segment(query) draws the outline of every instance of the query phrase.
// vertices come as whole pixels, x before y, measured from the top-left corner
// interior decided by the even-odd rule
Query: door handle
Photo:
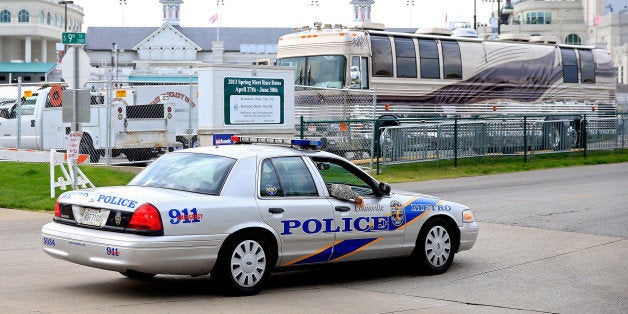
[[[30,125],[31,123],[31,127],[35,127],[35,120],[31,120],[30,123],[31,121]]]
[[[269,208],[268,211],[273,214],[279,214],[284,212],[284,209],[282,208]]]
[[[346,206],[336,206],[335,209],[336,211],[341,212],[346,212],[351,210],[350,207]]]

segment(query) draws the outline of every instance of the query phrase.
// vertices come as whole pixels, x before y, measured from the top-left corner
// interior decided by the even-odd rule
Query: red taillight
[[[119,112],[117,113],[122,113],[123,109],[120,107],[118,107],[117,111]]]
[[[172,108],[171,107],[167,107],[167,112],[170,112],[168,113],[172,112]]]
[[[55,204],[54,212],[54,216],[56,217],[61,217],[61,213],[60,206],[58,199],[57,200]]]
[[[138,207],[133,214],[127,227],[132,229],[141,230],[158,231],[162,230],[162,226],[161,217],[158,210],[152,205],[147,203]]]

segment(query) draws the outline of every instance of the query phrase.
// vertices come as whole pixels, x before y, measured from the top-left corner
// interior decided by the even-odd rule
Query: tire
[[[239,236],[225,243],[224,249],[219,257],[217,268],[215,273],[221,283],[226,287],[229,294],[242,296],[245,295],[253,295],[258,293],[269,276],[271,271],[271,265],[272,256],[267,243],[264,239],[257,239],[253,237]]]
[[[79,153],[82,154],[88,154],[90,157],[90,162],[93,163],[98,163],[100,159],[100,151],[96,150],[93,145],[93,142],[90,136],[86,133],[82,138],[79,144]]]
[[[128,270],[125,272],[121,272],[119,273],[123,275],[130,279],[144,281],[149,280],[155,276],[157,274],[146,273],[132,270]]]
[[[430,275],[441,274],[447,271],[453,260],[455,253],[454,237],[450,225],[442,219],[438,218],[431,221],[422,228],[417,239],[416,249],[413,255],[414,259],[419,262],[422,267],[421,271]]]
[[[128,150],[124,150],[125,155],[126,155],[128,160],[131,161],[146,161],[152,158],[153,157],[152,150],[150,149],[126,149]]]

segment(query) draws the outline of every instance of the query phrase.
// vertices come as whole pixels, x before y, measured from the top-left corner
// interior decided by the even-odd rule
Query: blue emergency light
[[[291,145],[293,146],[297,146],[303,149],[318,149],[323,146],[322,145],[322,141],[318,140],[304,139],[292,139],[291,141]]]

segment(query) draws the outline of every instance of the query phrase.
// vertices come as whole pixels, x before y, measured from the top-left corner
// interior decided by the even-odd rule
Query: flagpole
[[[220,41],[220,30],[221,26],[222,14],[221,9],[224,4],[224,0],[217,0],[218,12],[218,23],[217,36],[217,40],[215,41]]]

